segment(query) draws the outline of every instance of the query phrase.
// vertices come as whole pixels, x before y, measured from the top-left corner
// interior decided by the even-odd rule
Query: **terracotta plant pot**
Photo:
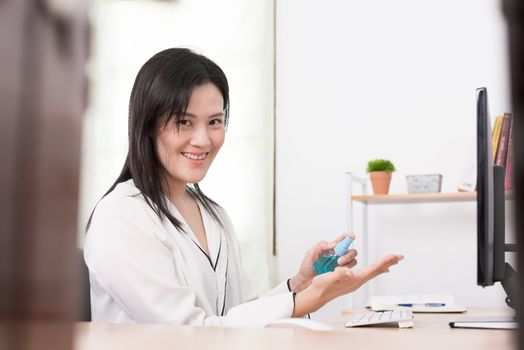
[[[369,174],[371,181],[374,195],[383,195],[388,194],[390,184],[391,180],[391,173],[383,171],[377,171],[373,172],[370,172]]]

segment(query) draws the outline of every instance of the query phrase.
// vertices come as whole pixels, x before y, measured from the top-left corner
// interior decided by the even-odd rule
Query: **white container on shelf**
[[[406,175],[408,193],[430,193],[441,192],[442,182],[442,175],[438,174],[426,174],[422,175]]]

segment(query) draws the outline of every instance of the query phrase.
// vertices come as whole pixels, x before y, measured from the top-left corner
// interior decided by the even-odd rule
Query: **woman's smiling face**
[[[193,88],[186,112],[177,123],[177,118],[172,118],[167,124],[160,117],[155,143],[157,155],[165,170],[166,176],[170,187],[185,187],[187,183],[197,183],[204,178],[210,166],[223,144],[225,137],[225,125],[224,104],[223,97],[219,89],[212,82]]]

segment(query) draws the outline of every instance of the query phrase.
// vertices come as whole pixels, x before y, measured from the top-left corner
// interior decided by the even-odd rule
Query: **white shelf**
[[[452,193],[426,193],[404,194],[378,195],[359,195],[351,197],[353,201],[358,201],[367,204],[376,204],[399,203],[418,203],[429,202],[427,203],[436,202],[451,202],[474,201],[476,200],[476,192],[454,192]]]
[[[452,192],[450,193],[426,193],[404,194],[378,195],[361,195],[351,196],[351,199],[366,204],[411,203],[424,203],[447,202],[455,202],[476,201],[477,196],[477,192]],[[506,192],[505,197],[508,199],[513,199],[513,192]]]

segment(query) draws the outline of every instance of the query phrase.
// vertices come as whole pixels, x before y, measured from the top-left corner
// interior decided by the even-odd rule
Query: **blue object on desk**
[[[445,303],[426,303],[422,304],[404,303],[400,303],[396,305],[398,306],[405,307],[421,306],[430,307],[442,307],[446,305]]]

